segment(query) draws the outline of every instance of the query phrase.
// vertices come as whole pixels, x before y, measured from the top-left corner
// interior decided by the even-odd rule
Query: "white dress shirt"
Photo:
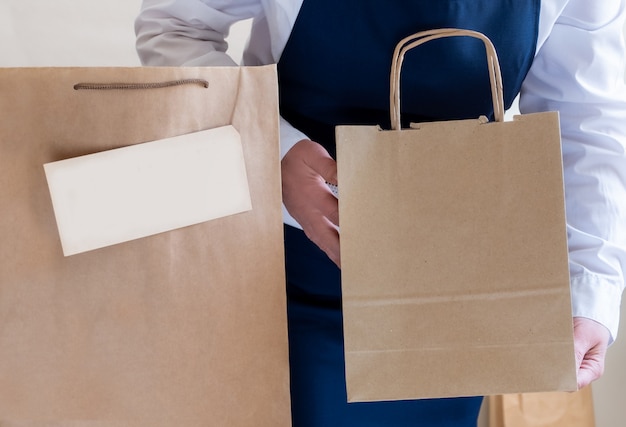
[[[626,0],[595,2],[588,0],[546,0],[541,3],[539,32],[536,56],[521,89],[520,112],[559,111],[561,121],[573,314],[598,321],[609,329],[613,341],[617,334],[621,296],[624,288],[624,268],[626,264],[626,90],[624,84],[626,49],[621,35],[626,17]],[[243,57],[243,65],[257,65],[277,63],[286,44],[303,0],[144,0],[140,14],[136,20],[137,48],[142,62],[147,65],[187,66],[236,65],[225,53],[227,46],[224,39],[233,23],[253,17],[251,35]],[[283,155],[305,135],[281,119],[281,151]],[[289,225],[299,226],[287,213],[284,220]]]

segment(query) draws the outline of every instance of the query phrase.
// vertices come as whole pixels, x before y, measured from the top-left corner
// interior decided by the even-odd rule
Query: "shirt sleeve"
[[[520,100],[520,112],[560,111],[565,188],[573,315],[590,318],[603,324],[611,331],[612,342],[617,334],[626,260],[626,92],[624,85],[625,59],[626,51],[623,38],[626,1],[592,2],[585,0],[570,0],[555,21],[549,35],[538,51],[530,71],[523,85]]]
[[[142,64],[153,66],[231,66],[238,65],[225,53],[228,47],[225,39],[228,35],[231,26],[236,22],[251,18],[261,20],[265,19],[262,2],[255,0],[143,0],[140,12],[135,21],[136,47]],[[300,140],[308,138],[303,133],[293,127],[285,120],[281,118],[280,125],[280,135],[281,157]],[[269,35],[265,34],[264,40],[254,42],[271,44]]]
[[[259,0],[143,0],[139,14],[135,20],[136,48],[143,65],[155,66],[208,66],[237,65],[226,53],[228,45],[225,40],[233,24],[239,21],[260,16],[264,11]]]

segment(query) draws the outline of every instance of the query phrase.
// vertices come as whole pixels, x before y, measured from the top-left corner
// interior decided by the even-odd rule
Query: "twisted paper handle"
[[[426,42],[437,39],[447,37],[467,36],[477,38],[484,42],[486,51],[494,112],[495,121],[500,122],[504,121],[504,106],[502,80],[499,63],[495,49],[491,41],[483,34],[475,31],[450,28],[425,31],[414,34],[405,38],[398,43],[394,51],[391,69],[390,90],[390,102],[391,128],[394,130],[401,130],[400,117],[400,73],[405,54],[410,50]]]

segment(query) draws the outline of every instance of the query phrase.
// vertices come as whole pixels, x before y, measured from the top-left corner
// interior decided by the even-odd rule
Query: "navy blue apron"
[[[510,106],[518,92],[534,57],[538,27],[540,0],[305,0],[278,65],[281,115],[294,126],[322,145],[335,157],[334,127],[339,124],[355,124],[389,126],[389,78],[392,53],[396,44],[404,37],[422,30],[453,27],[480,31],[489,37],[495,45],[501,64],[506,108]],[[482,397],[349,404],[346,401],[342,329],[340,270],[298,229],[286,225],[285,233],[293,427],[404,426],[475,427]],[[493,114],[484,46],[478,39],[456,37],[432,41],[408,53],[402,66],[402,123],[470,118]]]

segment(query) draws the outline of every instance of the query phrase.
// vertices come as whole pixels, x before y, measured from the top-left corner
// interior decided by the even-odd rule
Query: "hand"
[[[576,317],[573,319],[574,325],[574,343],[576,360],[578,371],[577,375],[578,381],[578,388],[581,389],[602,376],[604,370],[605,358],[609,340],[610,334],[607,328],[599,323],[589,319],[581,317]]]
[[[337,172],[336,163],[324,148],[319,144],[309,140],[301,140],[286,153],[281,162],[283,201],[287,210],[302,227],[307,237],[325,252],[333,262],[340,266],[338,219],[338,202],[324,181],[337,184]]]

